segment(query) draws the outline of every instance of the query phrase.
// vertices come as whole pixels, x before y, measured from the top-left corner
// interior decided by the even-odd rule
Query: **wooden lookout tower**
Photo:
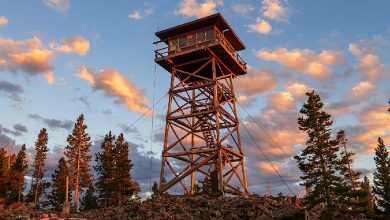
[[[159,193],[165,192],[176,184],[180,184],[186,194],[194,194],[199,183],[203,183],[203,192],[221,195],[227,193],[237,195],[247,194],[248,190],[244,162],[244,156],[241,145],[239,121],[236,106],[236,99],[233,87],[233,78],[247,73],[246,63],[236,52],[245,49],[244,45],[220,13],[206,17],[160,31],[154,34],[161,40],[156,43],[155,62],[168,71],[171,75],[162,159]]]

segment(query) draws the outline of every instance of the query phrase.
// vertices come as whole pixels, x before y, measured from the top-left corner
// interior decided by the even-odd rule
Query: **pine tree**
[[[59,161],[56,169],[52,175],[51,182],[51,192],[50,192],[46,195],[45,204],[46,207],[50,207],[55,210],[60,211],[62,210],[61,203],[62,205],[66,198],[66,180],[68,176],[68,170],[67,165],[65,160],[62,156]],[[70,201],[71,199],[71,194],[69,190],[68,192],[68,197]]]
[[[9,203],[16,202],[22,202],[23,198],[23,194],[22,194],[25,187],[25,180],[24,178],[27,173],[28,168],[26,152],[26,146],[24,143],[18,153],[14,163],[12,163],[10,173],[10,186]]]
[[[158,185],[155,181],[152,187],[153,196],[154,194],[155,196],[158,192]]]
[[[69,171],[70,183],[71,186],[74,191],[74,206],[76,211],[78,210],[79,192],[84,188],[89,187],[92,183],[92,176],[90,172],[90,162],[92,157],[90,154],[90,150],[91,144],[89,135],[86,131],[87,127],[84,123],[84,115],[80,115],[77,120],[73,129],[72,134],[69,135],[67,139],[68,144],[66,148],[65,154]]]
[[[346,183],[352,189],[356,188],[356,183],[357,181],[360,177],[361,173],[353,170],[352,167],[354,153],[350,151],[347,150],[347,140],[346,135],[344,130],[342,130],[337,133],[337,139],[340,144],[341,154],[342,156],[340,162],[339,160],[340,169],[340,173]]]
[[[97,199],[95,195],[95,191],[93,185],[90,185],[85,194],[82,200],[81,199],[80,209],[81,211],[85,211],[93,209],[97,209],[98,207]]]
[[[127,202],[133,197],[138,197],[138,193],[140,192],[140,188],[137,182],[133,181],[130,173],[133,166],[129,157],[129,145],[125,140],[122,132],[118,137],[115,143],[115,148],[113,152],[114,153],[115,175],[114,180],[115,178],[115,187],[118,200],[118,205],[121,206],[123,202]]]
[[[96,187],[98,200],[100,205],[105,207],[109,206],[113,204],[113,194],[117,187],[114,184],[114,168],[115,170],[114,163],[113,152],[114,146],[115,136],[111,135],[111,130],[105,137],[101,145],[101,152],[96,153],[96,157],[95,158],[96,164],[94,168],[97,174],[97,178]]]
[[[363,193],[364,194],[360,197],[361,205],[361,210],[364,215],[368,218],[372,218],[374,214],[374,199],[372,194],[371,189],[370,183],[366,175],[364,178],[363,182],[360,183],[361,190]]]
[[[42,128],[39,133],[37,141],[35,143],[35,149],[36,153],[34,159],[34,161],[32,167],[32,178],[34,182],[31,186],[31,189],[29,193],[32,197],[30,201],[37,205],[38,203],[39,198],[41,194],[44,190],[45,183],[43,180],[45,171],[45,166],[46,154],[48,151],[47,143],[48,141],[48,136],[47,132],[45,128]]]
[[[341,151],[341,158],[338,162],[340,175],[341,179],[338,188],[336,189],[341,196],[339,202],[340,209],[340,213],[343,214],[347,213],[355,217],[359,217],[361,215],[361,211],[360,206],[361,206],[361,202],[359,198],[364,195],[364,192],[359,188],[358,184],[358,180],[360,176],[360,172],[354,171],[351,166],[353,162],[353,155],[355,154],[347,150],[347,140],[346,135],[344,130],[342,130],[337,133],[337,141],[339,142]]]
[[[337,174],[338,170],[338,162],[337,153],[339,149],[337,140],[331,140],[330,126],[332,125],[331,117],[332,116],[322,110],[323,106],[319,95],[313,91],[306,93],[308,99],[307,103],[304,104],[300,112],[306,116],[298,118],[299,129],[307,132],[309,138],[306,143],[306,147],[301,154],[294,157],[297,161],[299,167],[303,174],[302,178],[304,182],[301,184],[307,188],[313,188],[310,194],[306,195],[305,202],[310,208],[318,204],[324,203],[326,210],[322,215],[334,215],[334,212],[337,207],[337,199],[338,195],[337,190],[340,185],[340,178]]]
[[[6,150],[4,148],[0,148],[0,198],[6,198],[7,200],[8,191],[9,193],[10,183],[10,177],[11,163],[12,165],[15,160],[15,157],[17,157],[13,154],[8,154]]]
[[[382,138],[378,137],[378,145],[375,151],[375,155],[374,159],[376,164],[376,170],[374,173],[374,185],[373,189],[375,194],[378,205],[383,208],[386,215],[390,215],[390,160],[389,153],[386,148]]]

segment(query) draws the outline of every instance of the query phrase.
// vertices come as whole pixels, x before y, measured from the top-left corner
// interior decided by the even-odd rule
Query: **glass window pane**
[[[213,39],[213,30],[212,29],[208,29],[207,31],[206,29],[206,40],[209,41]]]
[[[192,35],[188,35],[187,38],[187,42],[188,46],[192,46],[195,45],[195,38],[194,34],[190,34]]]
[[[182,48],[186,47],[186,42],[187,44],[186,37],[180,37],[179,41],[179,45],[181,49]]]
[[[202,32],[198,32],[197,35],[197,42],[200,43],[204,42],[205,40],[205,33],[203,30]]]

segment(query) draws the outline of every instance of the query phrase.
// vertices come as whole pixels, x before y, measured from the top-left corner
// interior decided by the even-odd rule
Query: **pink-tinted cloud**
[[[43,0],[44,4],[49,7],[60,12],[64,12],[68,10],[70,7],[70,5],[69,0]]]
[[[176,13],[184,15],[188,17],[194,17],[199,18],[207,16],[217,12],[216,11],[217,7],[223,5],[223,1],[221,0],[205,0],[201,3],[197,2],[197,0],[184,0],[179,3],[179,8],[176,12]]]
[[[8,19],[4,16],[0,16],[0,26],[4,26],[8,24]]]
[[[46,79],[48,83],[53,83],[54,81],[53,67],[49,62],[55,58],[55,53],[44,46],[39,38],[35,37],[27,40],[16,41],[12,39],[6,39],[0,38],[0,70],[6,68],[12,72],[16,72],[20,70],[30,75],[43,75]]]
[[[65,38],[61,40],[61,44],[57,45],[55,44],[57,43],[52,42],[50,46],[57,51],[64,53],[75,53],[79,55],[86,55],[90,48],[90,44],[89,41],[82,37],[77,35],[78,36],[74,36],[67,38]]]
[[[277,85],[277,82],[275,77],[275,73],[271,70],[267,69],[263,69],[249,68],[248,74],[236,78],[234,82],[235,84],[235,90],[240,93],[246,94],[247,95],[251,95],[260,93],[274,89]]]
[[[377,102],[370,105],[361,109],[357,114],[359,125],[362,128],[355,133],[353,139],[361,145],[363,152],[373,152],[376,147],[378,137],[382,137],[386,143],[390,143],[390,115],[387,111],[388,107],[387,103],[381,103]]]
[[[359,64],[355,65],[356,70],[364,74],[365,74],[365,78],[370,79],[377,79],[389,73],[389,70],[386,70],[385,64],[382,63],[376,50],[374,44],[376,43],[369,40],[362,40],[356,43],[351,43],[348,48],[351,53],[359,60]]]
[[[255,23],[248,25],[249,31],[250,32],[258,32],[258,33],[266,35],[271,33],[272,29],[272,26],[266,21],[262,19],[258,18],[257,18]]]
[[[148,101],[144,93],[144,90],[140,88],[134,84],[126,77],[121,73],[114,69],[104,69],[98,72],[94,73],[90,69],[85,66],[80,67],[80,72],[76,76],[85,80],[89,82],[95,90],[102,90],[105,94],[107,96],[115,98],[126,106],[129,111],[134,111],[140,113],[144,113],[149,110],[148,105]]]
[[[262,15],[267,18],[270,19],[278,21],[287,21],[288,18],[290,14],[291,13],[289,8],[279,0],[263,0],[262,3]]]
[[[255,55],[260,58],[265,60],[278,62],[280,64],[290,69],[298,71],[304,73],[306,73],[317,79],[327,79],[330,75],[332,71],[330,66],[340,66],[345,63],[345,59],[342,53],[338,51],[328,50],[323,50],[321,53],[317,54],[312,51],[308,49],[297,49],[289,50],[286,48],[278,48],[273,51],[265,49],[263,49],[256,51]]]

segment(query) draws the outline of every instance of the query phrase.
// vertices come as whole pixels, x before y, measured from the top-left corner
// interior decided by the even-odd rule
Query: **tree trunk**
[[[18,202],[20,202],[21,198],[21,191],[19,187],[18,194]]]
[[[80,167],[80,147],[78,143],[78,149],[77,162],[77,166],[75,188],[74,202],[76,213],[78,210],[78,199],[79,183]]]

